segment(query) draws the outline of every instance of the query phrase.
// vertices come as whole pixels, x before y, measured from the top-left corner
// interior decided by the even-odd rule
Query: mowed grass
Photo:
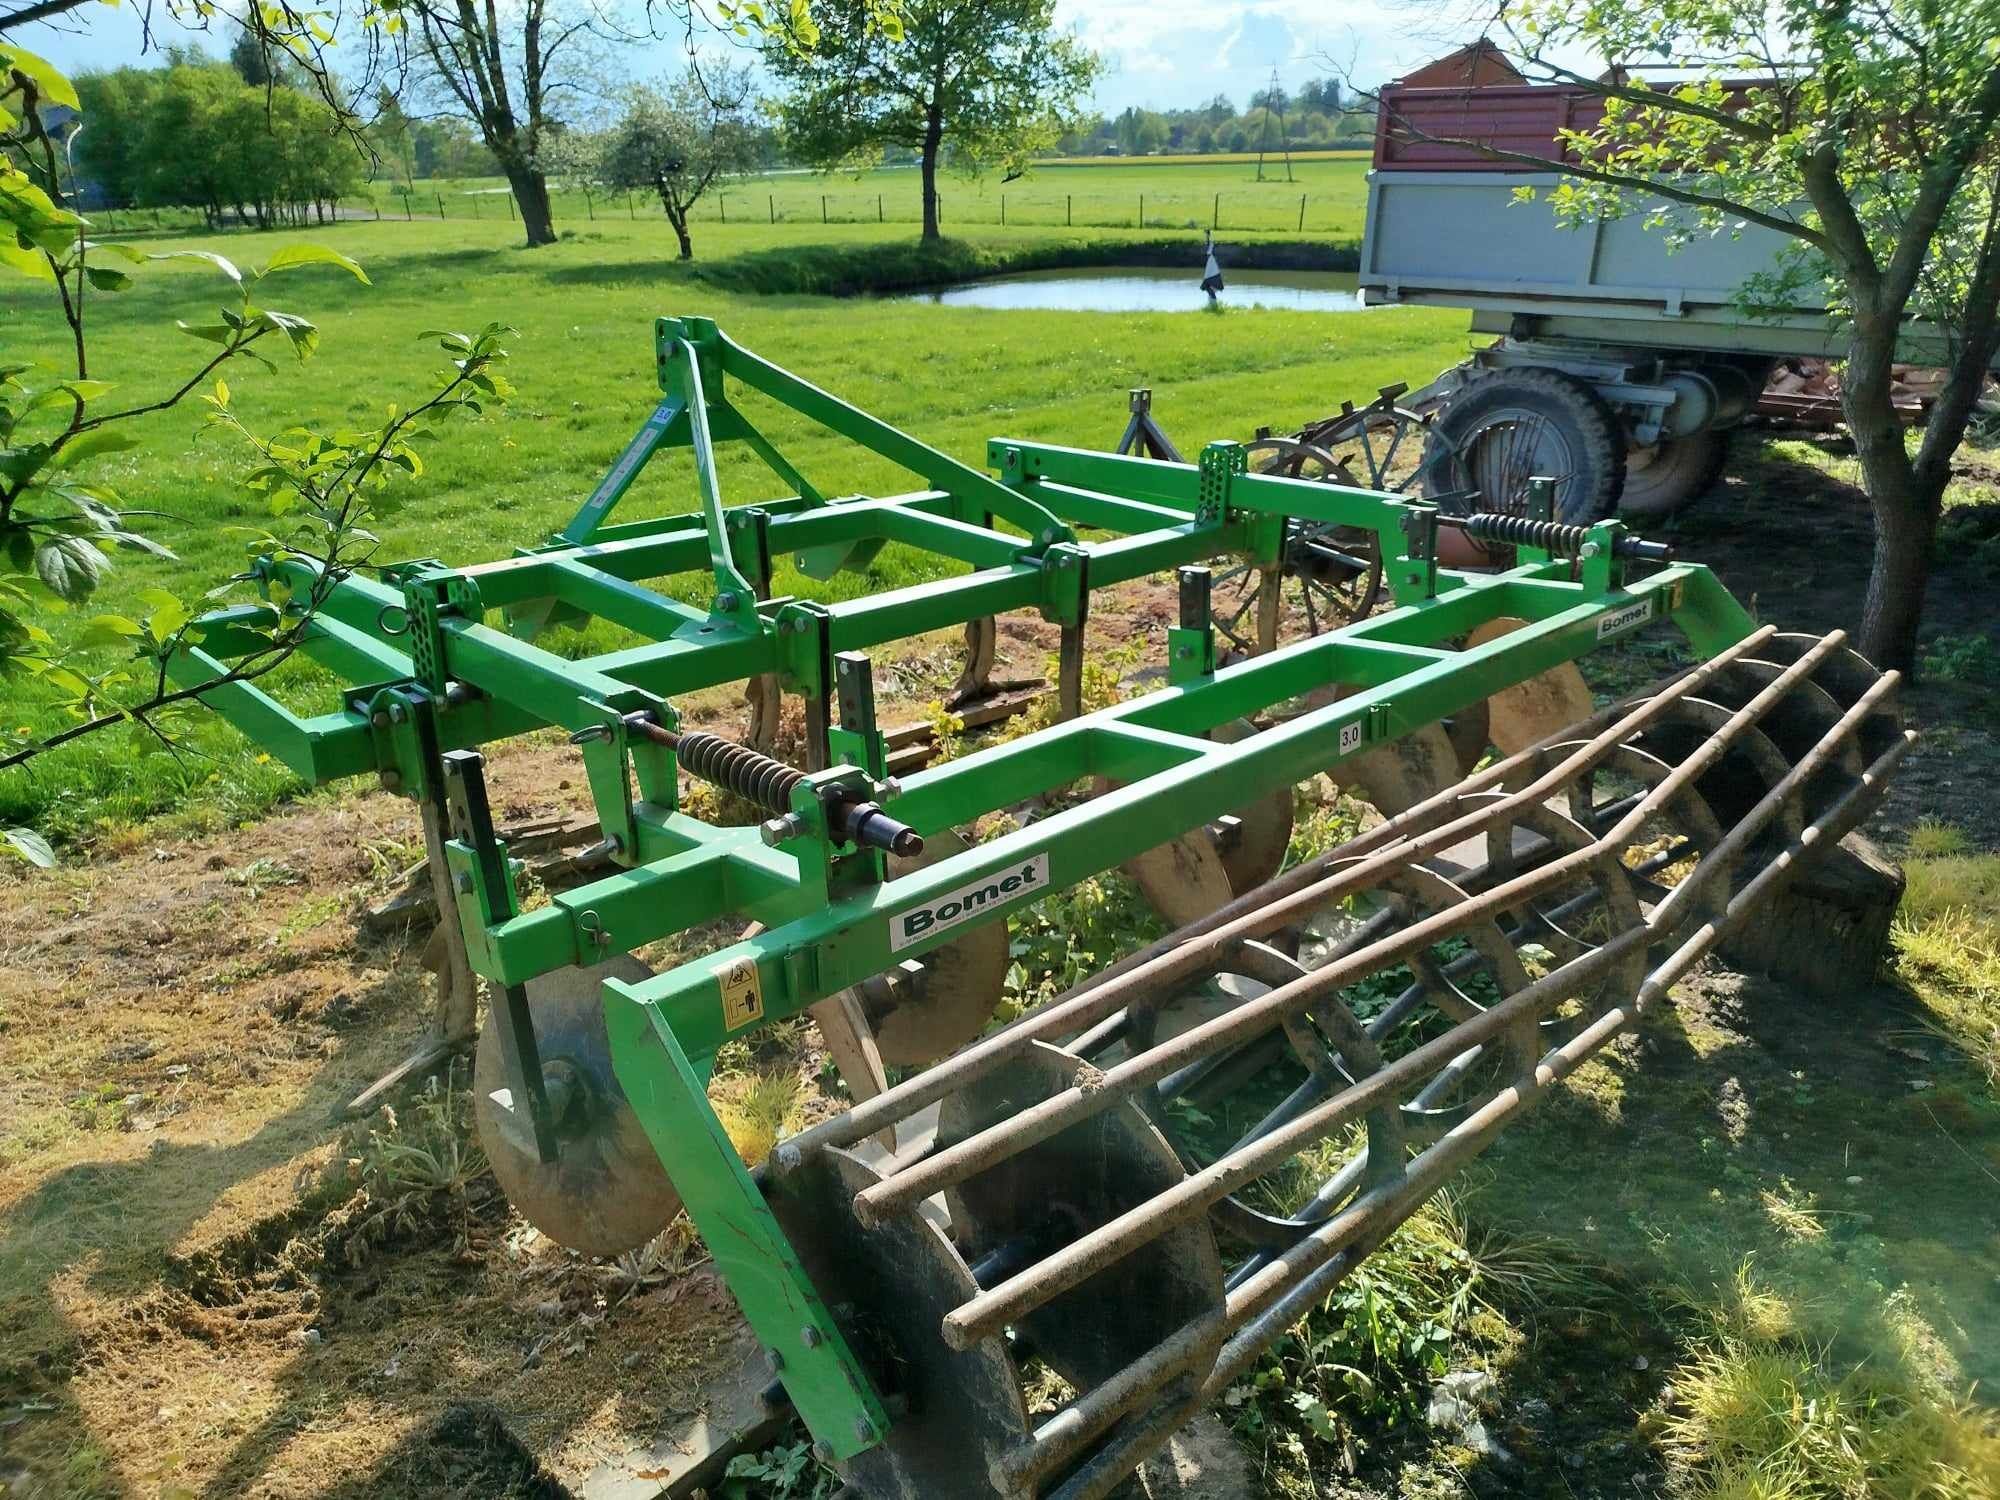
[[[419,330],[511,323],[515,401],[480,420],[443,428],[404,510],[381,525],[384,560],[431,555],[459,565],[502,556],[559,528],[606,470],[656,401],[650,322],[661,313],[711,315],[738,341],[957,457],[979,465],[992,435],[1110,447],[1123,429],[1127,387],[1153,386],[1157,414],[1186,452],[1210,438],[1292,425],[1393,380],[1426,380],[1466,346],[1460,314],[1404,309],[1341,317],[1232,308],[1220,314],[1011,313],[888,300],[747,294],[702,278],[739,278],[764,287],[863,255],[907,256],[908,230],[859,226],[772,235],[767,227],[701,226],[694,267],[676,262],[671,234],[659,223],[575,225],[561,245],[528,253],[504,222],[348,224],[308,231],[150,240],[148,249],[213,247],[250,266],[294,239],[330,244],[362,261],[374,282],[365,288],[335,270],[297,271],[268,283],[267,304],[314,318],[325,332],[319,356],[267,374],[246,363],[228,372],[235,407],[255,429],[379,422],[387,405],[415,401],[431,388],[442,358]],[[249,817],[288,789],[287,773],[221,724],[194,730],[184,756],[140,756],[119,730],[0,775],[0,824],[26,823],[65,839],[190,803],[206,817]],[[53,625],[70,637],[95,610],[128,608],[141,588],[161,585],[192,597],[243,567],[245,539],[267,521],[263,501],[239,484],[250,456],[201,428],[193,406],[144,419],[144,446],[94,467],[132,506],[169,513],[145,524],[179,553],[175,563],[124,556],[93,604]],[[196,367],[207,347],[175,331],[175,318],[207,322],[230,289],[215,271],[179,261],[149,266],[117,304],[95,298],[92,376],[119,384],[113,399],[152,399]],[[745,406],[825,493],[895,493],[914,486],[900,471],[747,396]],[[960,258],[989,264],[1103,250],[1117,235],[985,230]],[[37,292],[15,281],[0,296],[13,355],[60,362],[60,321]],[[866,570],[821,585],[782,569],[779,589],[824,598],[890,588],[931,575],[926,558],[891,547]],[[693,508],[692,466],[684,451],[654,462],[619,514],[661,514]],[[7,738],[34,737],[63,723],[30,684],[0,682]],[[745,450],[723,451],[720,478],[731,503],[775,496],[779,485]],[[266,683],[292,704],[331,707],[336,684],[311,664],[296,660]]]
[[[978,179],[940,176],[941,222],[949,233],[982,226],[1026,227],[1216,229],[1222,233],[1277,233],[1360,240],[1365,216],[1367,152],[1340,152],[1294,158],[1288,183],[1283,161],[1267,158],[1261,182],[1255,157],[1163,158],[1036,163],[1024,177],[1005,183],[997,172]],[[791,230],[828,223],[916,223],[922,219],[919,172],[901,166],[854,173],[785,172],[733,180],[698,203],[695,219]],[[506,222],[509,212],[503,178],[417,181],[408,194],[407,212],[415,218]],[[558,185],[554,203],[559,218],[587,226],[661,219],[661,208],[644,193],[607,195]],[[406,212],[401,186],[377,183],[373,198],[388,218]]]

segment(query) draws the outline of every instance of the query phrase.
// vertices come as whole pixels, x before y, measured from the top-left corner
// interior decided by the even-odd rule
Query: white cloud
[[[1240,106],[1249,93],[1266,85],[1275,66],[1282,84],[1294,88],[1311,77],[1354,73],[1361,82],[1376,82],[1451,48],[1414,16],[1408,0],[1359,0],[1336,9],[1319,0],[1260,0],[1252,6],[1220,6],[1195,0],[1059,0],[1057,19],[1105,56],[1111,67],[1096,93],[1098,107],[1112,113],[1134,104],[1157,108],[1184,107],[1223,92]]]

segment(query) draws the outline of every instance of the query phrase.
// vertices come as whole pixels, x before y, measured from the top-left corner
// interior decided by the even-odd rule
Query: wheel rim
[[[1377,537],[1365,528],[1293,521],[1286,526],[1280,587],[1303,615],[1312,636],[1366,615],[1381,589],[1382,565]],[[1412,486],[1418,469],[1401,474],[1398,459],[1421,446],[1404,442],[1407,424],[1385,412],[1375,421],[1350,421],[1351,433],[1330,445],[1292,438],[1262,437],[1245,445],[1246,461],[1251,472],[1393,492]],[[1265,583],[1264,570],[1246,562],[1220,572],[1213,582],[1217,631],[1238,650],[1255,653],[1259,594]]]
[[[1502,408],[1460,442],[1453,456],[1455,490],[1471,491],[1471,496],[1439,495],[1440,504],[1459,511],[1477,509],[1516,515],[1524,513],[1529,479],[1543,476],[1555,480],[1556,513],[1560,516],[1578,467],[1576,455],[1561,431],[1541,414],[1521,408]]]

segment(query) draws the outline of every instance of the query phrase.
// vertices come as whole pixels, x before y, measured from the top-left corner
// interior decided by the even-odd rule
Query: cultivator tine
[[[1173,1237],[1220,1235],[1253,1247],[1200,1306],[1037,1427],[989,1458],[997,1495],[1103,1496],[1507,1124],[1635,1020],[1811,856],[1863,818],[1913,740],[1894,721],[1895,674],[1858,676],[1839,632],[1806,641],[1765,628],[1684,674],[1498,763],[1169,937],[928,1071],[781,1146],[775,1181],[934,1101],[997,1088],[1009,1104],[892,1161],[850,1200],[854,1224],[864,1236],[944,1198],[965,1241],[980,1242],[996,1182],[1058,1214],[1072,1186],[1045,1175],[1057,1159],[1086,1177],[1080,1133],[1117,1119],[1128,1129],[1170,1128],[1164,1104],[1200,1089],[1205,1072],[1267,1038],[1282,1038],[1305,1068],[1305,1081],[1232,1145],[1205,1162],[1182,1149],[1183,1172],[1156,1191],[1098,1194],[1092,1212],[1014,1240],[935,1329],[945,1347],[964,1352],[1025,1331],[1037,1353],[1059,1362],[1065,1313],[1139,1279],[1132,1258]],[[1262,1213],[1237,1200],[1260,1179],[1352,1128],[1360,1146],[1290,1215]],[[1330,906],[1378,903],[1347,937],[1310,963],[1269,944]],[[1167,1035],[1159,1007],[1193,983],[1231,973],[1261,988]],[[1401,967],[1412,976],[1385,1008],[1364,1021],[1346,1006],[1344,990]],[[1433,1034],[1392,1054],[1389,1039],[1414,1014],[1434,1015]],[[1519,953],[1533,942],[1555,962],[1532,976]]]

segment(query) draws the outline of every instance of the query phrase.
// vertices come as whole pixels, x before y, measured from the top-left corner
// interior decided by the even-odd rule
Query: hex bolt
[[[801,1332],[801,1341],[807,1349],[817,1348],[822,1343],[822,1336],[819,1330],[814,1325],[806,1325]]]
[[[733,612],[737,607],[737,596],[730,592],[723,592],[716,597],[715,606],[718,612],[725,613]]]
[[[402,784],[402,777],[399,771],[392,768],[383,770],[380,774],[379,781],[382,788],[393,791],[399,789]]]
[[[474,883],[470,874],[466,872],[460,872],[456,877],[454,884],[457,891],[462,894],[471,894],[474,889]]]
[[[797,814],[790,814],[771,819],[760,825],[759,833],[761,841],[768,847],[775,847],[803,833],[806,827]]]
[[[775,1374],[782,1371],[785,1366],[785,1361],[781,1352],[774,1348],[766,1351],[770,1370]]]
[[[399,701],[390,705],[389,716],[392,722],[399,724],[407,718],[407,707]]]
[[[812,1451],[815,1459],[823,1464],[832,1464],[835,1456],[830,1444],[822,1440],[814,1443]]]
[[[373,712],[370,717],[371,726],[376,729],[386,729],[390,723],[389,715],[386,711],[378,709]]]
[[[856,1437],[864,1443],[872,1443],[875,1439],[875,1433],[872,1425],[866,1417],[857,1417],[854,1426]]]

